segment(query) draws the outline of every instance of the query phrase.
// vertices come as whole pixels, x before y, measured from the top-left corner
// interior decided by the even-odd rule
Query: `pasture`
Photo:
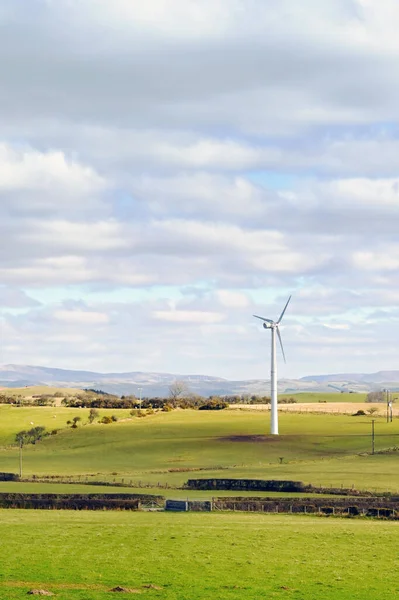
[[[81,392],[83,390],[76,388],[65,388],[43,385],[39,385],[35,386],[27,386],[19,388],[0,388],[0,392],[5,393],[9,396],[20,396],[24,398],[31,399],[36,396],[44,394],[52,395],[57,393],[63,396],[71,395],[75,395]]]
[[[350,393],[350,392],[337,393],[319,392],[298,392],[294,393],[279,393],[279,399],[280,401],[284,399],[293,398],[295,399],[297,403],[319,403],[323,402],[331,404],[332,403],[364,403],[366,399],[367,393],[363,392]]]
[[[326,600],[393,600],[399,592],[395,568],[399,523],[359,519],[345,519],[297,515],[242,513],[165,513],[161,512],[0,510],[0,541],[2,552],[0,575],[0,596],[12,600],[24,598],[30,589],[49,589],[58,599],[100,600],[114,596],[110,590],[118,585],[144,598],[162,598],[166,600],[253,600],[261,598],[287,598],[307,600],[320,597]],[[315,485],[398,491],[399,419],[387,424],[384,418],[320,412],[281,412],[279,437],[269,437],[269,411],[247,410],[157,412],[144,418],[131,417],[128,410],[100,410],[100,416],[117,414],[119,421],[110,424],[88,423],[88,410],[59,407],[19,407],[0,404],[0,471],[18,472],[19,449],[13,445],[16,432],[36,424],[59,429],[58,433],[23,448],[23,475],[53,478],[55,482],[0,482],[0,492],[153,493],[172,498],[208,499],[213,496],[237,496],[237,492],[214,492],[179,489],[188,478],[233,477],[300,480]],[[122,482],[130,487],[90,486],[87,481]],[[375,454],[371,455],[371,420],[375,419]],[[75,430],[65,424],[76,416],[82,417]],[[243,496],[254,496],[253,492],[239,492]],[[69,476],[74,483],[62,483]],[[274,494],[255,492],[261,496]]]
[[[60,428],[60,433],[23,448],[23,472],[25,476],[63,475],[81,479],[82,484],[91,479],[129,483],[133,489],[140,485],[180,487],[188,478],[203,477],[240,477],[301,480],[312,485],[355,487],[359,489],[399,490],[398,453],[396,449],[399,444],[399,418],[387,424],[383,417],[375,418],[375,455],[371,455],[371,416],[357,417],[338,414],[281,413],[280,422],[281,436],[273,437],[266,435],[269,429],[269,413],[259,411],[205,411],[179,410],[168,413],[159,412],[144,418],[130,417],[128,411],[117,411],[120,421],[107,425],[87,424],[88,409],[52,408],[46,407],[28,408],[2,405],[0,409],[0,437],[3,447],[0,451],[0,471],[18,472],[18,448],[11,445],[16,432],[33,423],[51,428],[55,426]],[[65,424],[77,414],[83,419],[77,429],[72,429]],[[100,416],[116,412],[100,410]]]
[[[0,596],[12,600],[25,598],[28,590],[41,588],[53,592],[59,600],[104,600],[114,595],[108,591],[116,586],[129,588],[144,598],[161,598],[167,600],[256,600],[260,598],[346,600],[392,600],[398,596],[398,585],[396,569],[399,523],[297,516],[236,513],[161,513],[38,511],[0,511],[0,537],[2,548],[2,567],[0,573]]]

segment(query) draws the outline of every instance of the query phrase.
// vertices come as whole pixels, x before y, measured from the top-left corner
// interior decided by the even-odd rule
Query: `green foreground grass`
[[[108,590],[117,585],[137,590],[144,597],[171,600],[257,600],[261,598],[278,598],[339,600],[394,600],[399,592],[396,569],[399,523],[296,516],[235,513],[159,513],[24,511],[0,511],[0,534],[2,557],[0,576],[0,597],[14,600],[25,598],[29,589],[40,588],[54,592],[59,600],[100,600],[111,597]]]

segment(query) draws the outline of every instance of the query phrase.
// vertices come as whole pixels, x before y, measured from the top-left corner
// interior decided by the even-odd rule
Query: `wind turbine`
[[[263,321],[263,328],[271,330],[271,407],[271,435],[278,435],[278,414],[277,391],[277,373],[276,350],[276,334],[277,334],[280,344],[284,360],[286,363],[282,341],[279,329],[280,324],[291,299],[291,296],[290,296],[277,322],[254,314],[253,316]]]

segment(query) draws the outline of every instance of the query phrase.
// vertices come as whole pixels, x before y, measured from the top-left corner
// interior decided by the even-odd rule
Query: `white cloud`
[[[271,4],[262,0],[175,1],[146,3],[118,1],[111,3],[91,0],[44,2],[31,0],[15,4],[14,13],[3,17],[2,46],[8,61],[4,76],[3,106],[13,117],[19,119],[25,115],[108,124],[125,127],[131,123],[141,127],[157,124],[167,127],[235,129],[267,134],[322,124],[345,124],[383,122],[397,118],[399,86],[392,74],[398,55],[395,30],[392,26],[398,13],[389,0],[379,2],[377,11],[352,0],[310,2],[304,7],[290,0]],[[31,102],[21,102],[27,91]]]
[[[337,180],[323,186],[324,190],[332,201],[341,204],[343,208],[350,206],[351,209],[366,210],[370,209],[375,212],[380,212],[387,208],[395,209],[399,212],[399,179],[372,179],[360,178],[358,179],[345,179]]]
[[[39,208],[42,202],[47,203],[51,202],[57,206],[57,198],[49,199],[45,193],[52,193],[56,190],[63,195],[69,194],[69,200],[78,207],[78,203],[84,195],[95,194],[103,190],[106,185],[105,181],[91,168],[67,159],[64,153],[60,151],[41,152],[33,148],[15,147],[3,142],[0,146],[0,193],[21,190],[36,191],[45,194],[39,198]]]
[[[192,311],[184,310],[159,311],[154,311],[153,315],[156,320],[166,321],[174,323],[188,323],[201,324],[216,323],[222,321],[224,318],[223,314],[212,312]]]
[[[250,302],[248,297],[246,294],[235,291],[221,289],[216,292],[216,296],[220,303],[227,308],[244,308],[248,307]]]
[[[39,306],[41,303],[31,297],[26,293],[23,290],[11,287],[4,286],[0,286],[0,307],[4,307],[16,309],[22,309],[35,306]]]
[[[350,328],[349,324],[331,323],[323,323],[323,326],[327,328],[327,329],[340,330],[346,330],[350,329]]]
[[[265,367],[254,348],[269,348],[250,315],[266,309],[277,316],[290,292],[294,298],[285,319],[284,339],[287,356],[295,357],[285,373],[350,368],[385,366],[395,345],[394,326],[399,291],[395,277],[399,268],[397,237],[399,179],[397,173],[399,102],[399,79],[395,76],[399,45],[396,29],[399,7],[393,0],[309,0],[306,4],[289,0],[154,0],[147,4],[137,0],[5,0],[0,9],[0,50],[4,60],[0,98],[0,234],[1,238],[0,279],[6,287],[0,291],[0,303],[5,311],[3,359],[9,362],[58,361],[58,365],[121,369],[136,367],[151,370],[191,370],[253,377]],[[112,306],[99,300],[110,291],[118,300]],[[33,290],[40,290],[42,305],[35,303]],[[68,300],[69,295],[82,298],[80,305]],[[66,299],[55,306],[52,297]]]
[[[235,177],[231,178],[214,175],[204,172],[193,174],[182,174],[172,177],[165,178],[144,177],[132,182],[131,188],[133,195],[148,203],[154,214],[169,214],[175,211],[180,215],[213,216],[239,217],[244,220],[247,214],[251,220],[267,216],[267,195],[260,190],[244,177]]]
[[[356,252],[353,257],[355,267],[368,271],[375,271],[379,272],[388,271],[395,271],[399,269],[399,246],[388,246],[382,251],[366,251]]]
[[[80,252],[93,252],[104,251],[128,247],[128,241],[123,238],[123,231],[122,224],[112,220],[86,223],[56,220],[49,220],[43,223],[37,223],[35,229],[25,234],[25,238],[28,243],[55,245],[65,252],[71,251]]]
[[[73,324],[83,324],[81,325],[90,324],[88,325],[95,324],[97,325],[100,324],[108,323],[109,319],[108,315],[103,313],[94,311],[72,310],[56,310],[54,313],[54,318],[63,322]]]

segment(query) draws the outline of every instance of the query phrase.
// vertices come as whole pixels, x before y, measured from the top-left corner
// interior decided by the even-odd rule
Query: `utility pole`
[[[386,418],[387,424],[389,421],[389,390],[387,389],[385,390],[386,394]]]
[[[376,454],[375,453],[375,421],[373,418],[372,423],[372,455]]]
[[[20,439],[19,444],[19,477],[22,478],[22,453],[23,441],[24,440]]]
[[[138,388],[139,394],[139,400],[140,408],[141,410],[142,398],[142,387],[140,387]]]

